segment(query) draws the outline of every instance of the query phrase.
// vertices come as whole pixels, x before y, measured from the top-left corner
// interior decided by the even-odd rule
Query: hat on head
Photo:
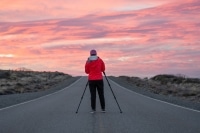
[[[90,55],[92,56],[93,55],[97,55],[96,49],[95,51],[94,49],[90,51]]]

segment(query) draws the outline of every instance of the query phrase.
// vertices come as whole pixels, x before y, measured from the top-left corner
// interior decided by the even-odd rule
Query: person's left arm
[[[101,71],[104,72],[105,70],[105,64],[102,59],[101,67]]]

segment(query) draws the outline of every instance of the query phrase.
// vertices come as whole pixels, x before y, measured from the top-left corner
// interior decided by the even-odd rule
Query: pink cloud
[[[62,0],[52,1],[53,0],[39,1],[35,2],[34,0],[15,0],[14,2],[10,0],[1,0],[0,5],[1,9],[0,10],[2,15],[0,16],[0,20],[11,22],[21,21],[50,19],[61,18],[74,18],[90,14],[105,12],[127,10],[134,10],[158,6],[169,2],[173,2],[173,0],[168,0],[167,2],[163,1],[155,0],[150,0],[152,1],[146,0],[135,1],[129,0],[106,0],[96,1],[94,2],[90,0],[84,0],[75,2],[73,1],[66,1]]]
[[[0,27],[0,55],[1,63],[0,68],[7,69],[14,69],[18,67],[26,67],[35,70],[44,71],[42,70],[57,71],[61,71],[75,75],[85,75],[84,70],[84,64],[89,54],[90,49],[94,48],[98,51],[98,55],[104,59],[105,61],[108,74],[112,75],[151,76],[162,73],[181,73],[190,76],[198,76],[200,67],[200,54],[199,37],[200,31],[199,26],[199,16],[198,12],[200,6],[198,1],[186,1],[166,4],[160,3],[151,5],[162,5],[160,6],[139,10],[125,11],[117,11],[107,12],[109,4],[104,8],[105,2],[100,3],[100,8],[105,9],[105,10],[96,14],[92,12],[88,15],[83,15],[78,17],[57,19],[16,22],[1,22]],[[20,7],[24,1],[17,1],[16,7]],[[116,6],[119,6],[122,1],[117,1]],[[90,7],[87,12],[93,11],[93,7]],[[13,55],[11,59],[4,55]],[[50,5],[46,4],[46,8],[51,8]],[[130,3],[127,0],[123,5]],[[9,8],[15,8],[13,4]],[[153,3],[159,1],[150,1]],[[40,7],[35,5],[33,6]]]

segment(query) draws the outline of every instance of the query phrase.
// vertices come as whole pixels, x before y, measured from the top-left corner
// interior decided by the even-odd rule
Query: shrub
[[[10,72],[6,71],[0,71],[0,79],[9,79],[10,77]]]

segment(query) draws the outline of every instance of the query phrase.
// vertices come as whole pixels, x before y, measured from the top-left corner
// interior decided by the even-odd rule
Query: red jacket
[[[105,65],[102,59],[98,57],[96,60],[88,60],[85,65],[85,71],[88,75],[89,73],[88,79],[91,80],[99,80],[103,79],[102,72],[106,71],[105,70]]]

